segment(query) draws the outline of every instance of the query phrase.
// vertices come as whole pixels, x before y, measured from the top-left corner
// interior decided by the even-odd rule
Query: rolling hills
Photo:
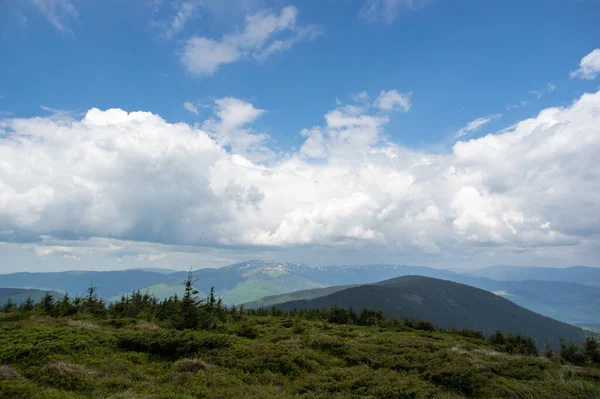
[[[298,296],[297,291],[318,289],[343,285],[366,284],[406,275],[418,275],[453,281],[490,291],[535,312],[566,322],[586,325],[600,323],[600,288],[594,285],[600,269],[588,267],[580,267],[561,269],[539,268],[522,268],[502,266],[460,272],[417,266],[375,264],[371,265],[313,267],[301,264],[254,260],[218,268],[207,268],[195,270],[193,274],[200,296],[206,296],[212,286],[226,304],[269,305],[297,299],[310,299],[303,295]],[[0,275],[0,287],[29,288],[67,292],[73,296],[84,294],[90,283],[98,287],[98,294],[109,301],[138,289],[150,292],[162,299],[175,294],[181,295],[188,272],[161,270],[136,270],[96,272],[73,271],[57,273],[19,273]],[[284,298],[276,298],[285,294]]]
[[[557,348],[559,337],[579,341],[585,337],[584,330],[535,313],[487,291],[462,284],[444,280],[420,276],[404,276],[376,283],[347,288],[317,298],[282,303],[275,307],[288,310],[293,309],[327,308],[332,306],[351,307],[359,311],[365,308],[381,309],[389,317],[427,320],[442,328],[449,329],[453,328],[481,330],[485,334],[489,335],[497,330],[531,336],[540,348],[545,342]]]

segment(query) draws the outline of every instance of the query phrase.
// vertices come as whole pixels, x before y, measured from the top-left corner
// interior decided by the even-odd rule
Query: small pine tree
[[[584,344],[584,349],[587,360],[592,363],[600,364],[600,346],[596,340],[592,337],[588,336]]]
[[[198,292],[193,286],[194,282],[191,270],[190,271],[188,277],[184,283],[185,288],[183,296],[180,303],[180,310],[179,319],[174,323],[176,328],[181,329],[194,329],[198,327],[200,322],[199,315],[199,306],[202,301],[199,301],[196,296]]]
[[[46,293],[43,297],[40,303],[40,307],[42,311],[45,315],[52,316],[56,315],[55,314],[55,306],[54,299],[52,295],[48,293]]]
[[[2,311],[5,313],[9,313],[15,310],[16,308],[16,306],[10,297],[9,297],[7,301],[3,307],[2,306]]]
[[[59,304],[57,306],[57,311],[58,315],[65,317],[71,316],[76,313],[77,309],[71,302],[71,301],[69,296],[67,292],[63,297]]]
[[[31,297],[30,295],[22,305],[21,303],[20,310],[22,311],[29,312],[33,311],[34,307],[34,302]]]
[[[90,282],[90,286],[87,290],[88,295],[87,296],[82,303],[84,312],[91,314],[97,317],[103,317],[106,312],[106,307],[104,301],[98,297],[97,293],[98,287],[94,286],[92,282]]]
[[[497,331],[489,336],[488,341],[490,344],[495,345],[505,345],[506,341],[504,335],[501,331],[497,330]]]

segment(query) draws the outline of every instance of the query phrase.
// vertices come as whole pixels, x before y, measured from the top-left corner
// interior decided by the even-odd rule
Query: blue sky
[[[584,95],[598,92],[600,29],[600,2],[596,0],[480,0],[368,0],[283,2],[278,0],[178,1],[0,0],[0,133],[4,132],[4,169],[0,169],[0,231],[5,231],[5,254],[33,268],[82,268],[77,259],[100,264],[108,255],[99,250],[71,250],[67,248],[103,246],[89,240],[115,240],[125,253],[113,257],[108,268],[147,265],[178,267],[183,252],[211,266],[252,257],[276,257],[291,261],[324,262],[368,261],[377,252],[380,261],[472,266],[501,263],[564,265],[575,252],[580,262],[590,263],[599,253],[596,219],[588,219],[552,213],[559,207],[575,207],[574,213],[596,210],[596,195],[568,200],[560,193],[539,208],[525,203],[551,189],[553,193],[579,189],[561,175],[550,183],[541,172],[535,179],[521,173],[520,166],[535,169],[544,165],[578,175],[591,191],[598,179],[593,156],[574,162],[572,153],[539,158],[539,164],[514,165],[514,169],[497,176],[473,158],[464,161],[467,139],[474,152],[503,147],[494,141],[504,139],[516,146],[504,131],[530,118],[545,127],[544,110],[563,106],[560,118],[578,114],[572,103],[585,107]],[[141,153],[119,165],[132,151],[117,153],[102,165],[115,180],[81,171],[85,163],[55,163],[57,155],[86,157],[88,144],[123,139],[99,130],[75,148],[71,142],[57,142],[54,147],[14,146],[19,135],[38,135],[50,144],[53,132],[71,131],[75,141],[85,136],[77,126],[112,126],[120,132],[136,131],[138,136],[157,128],[157,142],[143,141],[141,145],[164,147],[165,135],[184,135],[173,147],[195,148],[176,123],[204,132],[234,165],[245,165],[276,176],[289,170],[325,182],[341,170],[358,177],[325,196],[317,187],[314,196],[266,214],[264,208],[287,199],[272,184],[223,166],[224,160],[195,165],[187,158],[163,159],[151,152]],[[180,175],[198,189],[189,193],[216,202],[233,201],[222,218],[185,215],[185,220],[206,223],[220,233],[211,238],[172,221],[172,192],[159,193],[166,181],[144,175],[150,167],[170,180]],[[165,200],[153,202],[116,191],[126,171],[134,174],[142,190]],[[395,184],[405,178],[415,191],[373,189],[364,176],[377,168],[373,178]],[[575,138],[584,130],[596,138],[594,106],[586,119],[566,120]],[[552,128],[537,144],[508,149],[504,156],[553,145],[549,135],[569,136]],[[447,197],[432,191],[448,169],[458,176]],[[20,159],[36,159],[39,175],[18,175]],[[160,117],[160,121],[143,119],[104,111],[114,108],[128,112],[144,111]],[[377,150],[409,163],[385,165],[369,158]],[[113,230],[99,223],[115,216],[132,224]],[[13,201],[21,202],[30,200],[20,217],[8,209]],[[219,176],[196,175],[196,166],[221,171]],[[394,210],[402,209],[388,227],[381,218]],[[355,209],[360,220],[350,226],[338,221],[352,217]],[[77,204],[58,198],[62,192],[81,199]],[[338,208],[350,210],[326,222],[313,222],[330,217]],[[413,201],[424,203],[424,211],[412,210]],[[427,170],[412,173],[414,164],[427,165]],[[68,212],[75,206],[92,219]],[[128,200],[148,212],[131,211]],[[316,256],[305,256],[304,245],[314,249]],[[531,229],[534,224],[546,234],[544,239]],[[418,223],[439,218],[440,226]],[[359,171],[352,168],[358,159],[363,163]],[[97,209],[87,205],[107,200]],[[325,229],[300,227],[315,223]],[[190,199],[189,208],[201,213]],[[501,224],[503,232],[489,232]],[[220,188],[218,179],[231,183]],[[484,226],[487,232],[469,231]]]
[[[567,104],[578,93],[595,86],[594,82],[571,81],[565,73],[576,65],[575,61],[595,47],[599,36],[600,5],[598,1],[458,1],[436,0],[412,9],[398,2],[396,19],[386,22],[381,15],[372,22],[358,16],[365,5],[362,1],[310,1],[297,4],[299,25],[316,25],[323,33],[313,40],[297,43],[292,50],[275,54],[264,61],[246,60],[223,66],[210,76],[189,76],[176,54],[182,50],[182,41],[193,35],[213,38],[243,29],[245,15],[267,8],[276,11],[289,4],[282,2],[252,2],[232,1],[227,9],[199,5],[195,14],[170,40],[160,39],[161,29],[153,26],[152,20],[170,23],[178,3],[162,2],[155,11],[144,1],[125,2],[117,1],[90,2],[74,0],[78,17],[70,17],[58,9],[57,15],[64,27],[62,33],[36,6],[23,2],[2,2],[0,46],[4,59],[0,84],[3,96],[2,109],[20,116],[39,115],[41,104],[51,108],[85,111],[92,107],[152,111],[171,121],[197,122],[200,118],[185,111],[181,105],[188,100],[209,104],[213,98],[232,96],[248,100],[268,112],[259,123],[283,148],[301,144],[300,129],[321,124],[324,111],[335,106],[335,98],[346,102],[351,94],[366,90],[372,95],[393,88],[402,92],[413,92],[411,112],[393,117],[388,130],[394,141],[410,146],[436,146],[468,122],[479,117],[501,113],[506,115],[489,124],[486,130],[502,127],[551,105]],[[557,89],[538,98],[529,91],[542,90],[549,84],[555,84]],[[523,109],[505,109],[522,101],[532,103]]]

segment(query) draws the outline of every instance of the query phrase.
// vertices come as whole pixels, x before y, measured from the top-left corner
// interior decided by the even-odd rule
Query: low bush
[[[207,371],[215,368],[215,366],[207,363],[199,359],[185,358],[177,361],[173,363],[173,367],[178,371],[183,372],[187,372],[196,373],[200,371]]]
[[[174,359],[195,355],[198,351],[202,350],[221,349],[230,347],[233,341],[233,337],[223,334],[188,331],[167,330],[158,332],[130,332],[121,334],[118,338],[117,344],[120,349],[132,351],[143,352],[153,355],[165,358]]]
[[[71,363],[66,361],[58,361],[47,365],[43,370],[43,375],[38,379],[43,383],[60,388],[75,391],[86,391],[93,387],[94,383],[94,378],[97,373],[91,371],[80,365]]]
[[[12,367],[5,365],[1,366],[0,367],[0,381],[13,380],[20,378],[20,375],[17,370]]]

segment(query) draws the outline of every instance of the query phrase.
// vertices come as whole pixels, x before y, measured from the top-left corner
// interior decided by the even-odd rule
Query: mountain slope
[[[255,308],[266,307],[291,301],[312,299],[332,294],[339,291],[357,286],[359,285],[347,285],[343,286],[334,286],[322,288],[309,289],[282,294],[269,296],[243,304],[248,308]]]
[[[26,301],[29,297],[35,302],[39,302],[44,295],[48,293],[54,297],[54,299],[58,299],[63,297],[63,295],[57,292],[51,291],[46,291],[34,289],[6,288],[0,288],[0,306],[6,304],[9,299],[15,304],[20,304]]]
[[[284,309],[301,308],[320,308],[334,306],[352,307],[358,310],[365,308],[381,309],[389,317],[421,319],[430,321],[439,327],[449,329],[453,327],[480,330],[487,334],[498,330],[531,336],[540,347],[545,341],[556,347],[561,337],[578,341],[584,338],[585,334],[581,329],[546,317],[525,309],[501,297],[484,290],[449,281],[419,276],[405,276],[377,283],[344,289],[332,294],[309,300],[287,302],[276,306]]]

